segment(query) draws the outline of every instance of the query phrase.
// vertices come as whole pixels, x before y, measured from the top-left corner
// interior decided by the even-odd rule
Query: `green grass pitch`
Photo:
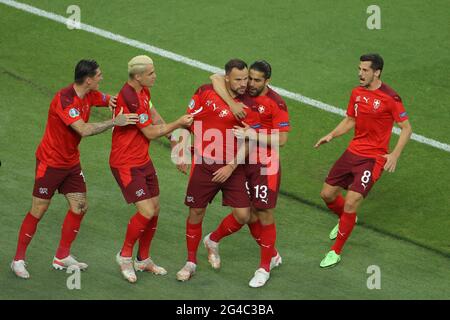
[[[319,193],[327,171],[347,146],[350,134],[316,150],[312,147],[316,140],[334,127],[340,120],[339,116],[287,99],[292,129],[287,146],[281,150],[283,174],[279,203],[276,213],[278,236],[277,245],[283,257],[283,265],[273,272],[266,287],[255,290],[247,286],[259,260],[259,250],[246,228],[221,242],[222,269],[216,272],[209,267],[204,248],[200,247],[198,272],[190,282],[178,283],[174,275],[185,262],[185,221],[188,211],[183,203],[187,180],[171,163],[167,141],[152,141],[150,153],[158,171],[161,193],[161,211],[158,229],[152,244],[152,257],[170,272],[164,277],[138,274],[139,281],[133,286],[122,279],[114,258],[122,243],[127,223],[135,208],[126,205],[109,169],[108,161],[111,137],[110,132],[84,139],[80,145],[82,166],[87,178],[89,209],[73,248],[73,253],[90,264],[90,268],[81,277],[81,290],[67,290],[67,274],[52,270],[51,261],[59,240],[61,224],[67,209],[65,199],[56,194],[26,254],[32,279],[26,282],[16,278],[8,268],[15,249],[20,224],[31,203],[36,148],[43,134],[49,104],[54,93],[71,82],[74,64],[83,57],[96,58],[104,74],[101,91],[116,93],[126,79],[126,63],[131,57],[145,52],[83,31],[69,30],[64,25],[0,4],[0,214],[0,299],[352,299],[449,299],[450,227],[450,153],[413,141],[407,145],[394,174],[384,173],[360,209],[358,223],[344,250],[341,263],[334,269],[320,270],[319,263],[331,244],[327,235],[337,221],[322,205]],[[351,90],[357,83],[357,65],[360,54],[376,50],[386,59],[382,80],[400,92],[415,133],[449,144],[450,55],[449,1],[437,0],[427,7],[420,1],[376,1],[381,8],[382,30],[367,30],[366,25],[368,1],[258,1],[246,3],[238,1],[135,1],[135,9],[123,1],[27,0],[27,4],[65,16],[67,7],[72,4],[80,6],[82,22],[219,67],[234,56],[250,61],[263,58],[273,64],[273,84],[344,109]],[[171,121],[182,114],[196,87],[209,81],[207,72],[152,54],[158,77],[151,97],[162,116]],[[208,209],[203,228],[204,233],[211,231],[228,212],[218,197]],[[381,270],[381,290],[369,290],[367,267],[377,265]],[[106,110],[93,109],[90,121],[101,121],[109,116]],[[392,145],[398,140],[394,134]]]

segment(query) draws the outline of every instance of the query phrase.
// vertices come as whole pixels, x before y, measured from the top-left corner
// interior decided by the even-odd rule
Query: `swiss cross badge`
[[[373,103],[373,106],[375,110],[379,108],[381,104],[380,100],[376,99],[375,99]]]

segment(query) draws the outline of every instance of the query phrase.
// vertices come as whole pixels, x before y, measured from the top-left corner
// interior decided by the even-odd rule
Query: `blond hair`
[[[143,73],[146,69],[147,65],[153,65],[153,60],[149,57],[146,55],[140,55],[132,58],[128,63],[128,74],[131,79],[134,75]]]

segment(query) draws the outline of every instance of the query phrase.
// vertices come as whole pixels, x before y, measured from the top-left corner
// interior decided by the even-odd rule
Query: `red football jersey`
[[[253,97],[248,94],[244,95],[247,99],[246,105],[251,106],[252,110],[257,112],[259,115],[261,125],[260,130],[266,130],[262,133],[268,134],[272,133],[272,130],[276,129],[280,132],[286,132],[290,131],[289,117],[286,103],[273,89],[269,88],[268,92],[264,95]],[[250,157],[251,161],[255,161],[254,159],[265,164],[270,160],[266,157],[274,156],[278,162],[278,154],[273,153],[271,146],[266,147],[262,146],[262,142],[258,142],[258,147],[251,152]],[[258,153],[259,155],[255,158]]]
[[[139,93],[131,86],[126,82],[120,92],[117,99],[116,116],[123,107],[123,113],[137,113],[139,116],[139,121],[134,125],[130,125],[119,127],[115,127],[112,136],[112,143],[110,157],[110,166],[115,168],[124,167],[136,167],[144,165],[150,160],[149,153],[149,148],[150,142],[141,131],[140,129],[152,124],[150,111],[151,105],[150,98],[151,98],[149,89],[144,87]]]
[[[74,122],[81,119],[85,122],[88,122],[90,114],[90,108],[93,106],[107,106],[111,97],[98,91],[92,91],[86,94],[83,99],[79,98],[72,84],[56,93],[50,105],[46,127],[44,135],[36,151],[36,157],[42,162],[52,167],[59,168],[70,168],[80,163],[78,146],[82,137],[74,130],[69,126]]]
[[[348,150],[358,155],[374,158],[388,153],[388,148],[394,122],[402,122],[408,119],[408,117],[399,95],[392,89],[383,83],[378,89],[372,91],[360,86],[353,89],[347,109],[347,115],[356,119],[355,133],[354,137],[350,143]]]
[[[286,132],[290,131],[289,117],[286,103],[273,89],[269,88],[268,92],[264,95],[253,97],[254,102],[260,117],[262,129],[267,129],[269,134],[272,129],[276,129],[282,132]]]
[[[187,110],[187,113],[194,116],[194,121],[190,128],[194,135],[194,147],[195,155],[208,159],[213,160],[217,163],[225,163],[234,159],[237,152],[237,140],[231,130],[235,126],[243,126],[242,122],[237,120],[232,113],[230,108],[220,97],[214,90],[212,85],[203,85],[197,90],[192,98]],[[246,123],[256,130],[261,127],[258,114],[249,107],[246,111],[247,115],[242,121]],[[216,143],[222,146],[219,150],[213,147]],[[240,99],[235,99],[245,101],[245,96]]]

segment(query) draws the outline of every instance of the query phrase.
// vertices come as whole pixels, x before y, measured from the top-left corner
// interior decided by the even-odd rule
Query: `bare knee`
[[[233,210],[233,215],[238,222],[238,223],[243,224],[247,224],[250,220],[251,217],[250,208],[238,208]]]
[[[88,206],[86,201],[80,201],[75,204],[70,204],[70,209],[73,213],[78,214],[86,214],[88,210]]]
[[[48,209],[48,208],[50,204],[50,200],[33,197],[31,210],[30,211],[33,216],[39,219],[42,218],[42,217]]]
[[[189,213],[189,223],[196,224],[197,224],[203,221],[203,218],[206,212],[206,208],[190,208]]]
[[[345,200],[344,211],[347,212],[351,213],[356,212],[363,199],[362,195],[356,193],[350,192],[349,192]]]
[[[256,223],[259,219],[258,220],[257,210],[253,208],[251,210],[250,218],[248,222],[246,223],[251,224]]]
[[[257,214],[260,221],[262,225],[269,225],[275,223],[273,212],[273,209],[259,209]]]
[[[321,190],[320,195],[324,202],[329,203],[333,202],[336,198],[338,194],[329,189],[324,188],[324,189]]]

